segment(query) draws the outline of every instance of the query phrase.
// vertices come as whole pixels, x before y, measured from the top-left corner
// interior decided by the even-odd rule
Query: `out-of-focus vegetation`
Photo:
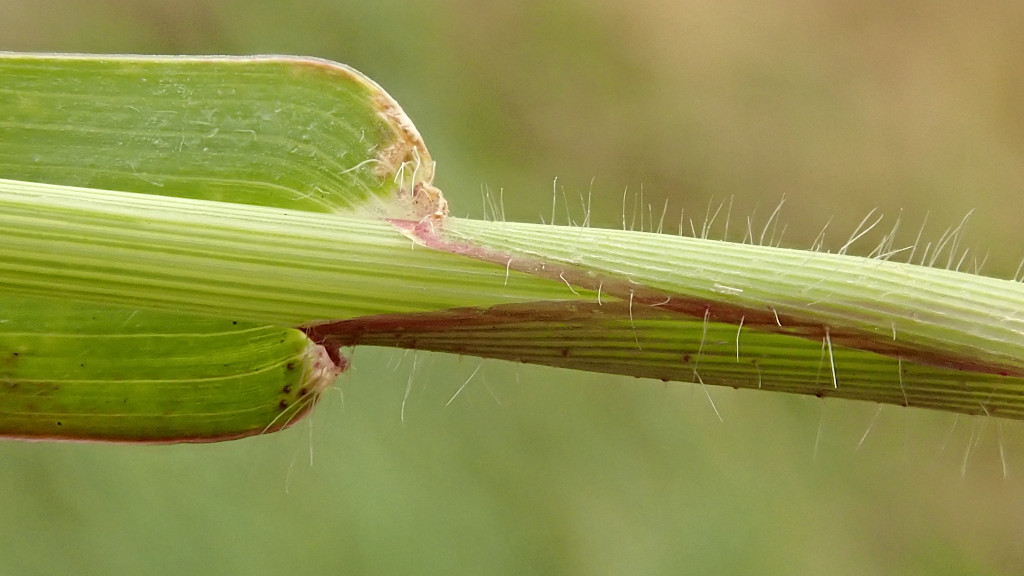
[[[219,445],[165,447],[0,443],[0,573],[584,573],[929,574],[1020,573],[1024,560],[1018,541],[1024,527],[1024,430],[1016,423],[846,402],[708,388],[725,422],[720,423],[699,386],[598,376],[439,355],[358,348],[352,366],[309,421],[284,433]],[[902,238],[910,245],[928,213],[922,248],[974,209],[967,242],[989,275],[1012,276],[1024,251],[1019,245],[1024,155],[1024,41],[1018,30],[1024,8],[1011,3],[573,2],[144,2],[136,0],[32,3],[0,0],[0,49],[32,51],[309,54],[343,61],[370,75],[394,95],[418,125],[439,164],[438,180],[457,215],[483,216],[482,189],[502,190],[508,219],[550,219],[552,182],[558,176],[559,213],[592,192],[594,225],[621,226],[623,189],[630,213],[640,190],[657,218],[668,199],[667,229],[676,230],[681,208],[699,232],[709,206],[732,202],[730,240],[761,227],[785,194],[783,245],[808,248],[831,216],[825,246],[837,250],[871,208],[886,213],[885,231],[903,209]],[[882,234],[850,248],[867,254]],[[725,235],[723,211],[710,236]],[[445,402],[476,372],[457,399]]]

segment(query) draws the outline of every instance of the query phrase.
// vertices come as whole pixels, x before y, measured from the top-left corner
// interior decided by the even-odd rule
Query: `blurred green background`
[[[351,369],[308,421],[280,434],[214,445],[161,447],[0,442],[0,574],[551,574],[1010,574],[1024,571],[1024,428],[1018,423],[840,401],[710,388],[724,422],[719,422],[701,388],[432,354],[358,348]],[[741,240],[748,220],[757,232],[784,195],[785,246],[807,248],[831,217],[826,246],[836,250],[873,207],[888,215],[886,231],[902,211],[906,244],[929,214],[923,239],[932,242],[973,209],[967,244],[990,275],[1012,276],[1021,257],[1021,190],[1024,179],[1024,4],[1009,2],[614,1],[240,2],[110,0],[33,2],[0,0],[0,46],[2,50],[153,53],[304,54],[344,61],[376,79],[405,106],[439,162],[437,180],[458,216],[483,216],[482,190],[502,191],[508,220],[549,220],[553,179],[571,202],[592,192],[595,225],[621,226],[623,191],[642,193],[656,215],[669,200],[668,228],[675,231],[680,209],[699,231],[709,206],[733,202],[729,239]],[[479,366],[480,371],[450,407],[444,404]],[[881,235],[855,245],[850,252],[866,254]],[[711,236],[726,234],[721,216]],[[411,382],[403,424],[402,397]]]

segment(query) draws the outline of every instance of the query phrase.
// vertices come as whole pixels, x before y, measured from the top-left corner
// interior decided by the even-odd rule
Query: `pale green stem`
[[[747,326],[842,344],[959,368],[1002,374],[1024,376],[1024,285],[1017,282],[892,261],[629,231],[584,228],[570,229],[539,225],[451,219],[445,227],[442,244],[469,244],[471,252],[496,263],[512,262],[512,269],[536,270],[539,262],[581,286],[594,289],[604,281],[603,292],[625,299],[643,297],[645,303],[701,317],[704,313],[736,323],[743,317]]]
[[[423,312],[457,306],[478,306],[576,296],[564,285],[519,274],[507,282],[505,268],[420,247],[382,220],[244,205],[0,180],[0,290],[10,293],[74,298],[292,326],[371,314]]]
[[[362,343],[422,348],[623,374],[845,397],[1017,417],[1023,415],[1022,379],[999,374],[1019,375],[1024,365],[1021,324],[1015,313],[1024,305],[1024,290],[1015,282],[886,261],[632,232],[446,219],[405,222],[5,181],[0,182],[0,293],[48,295],[291,326],[306,325],[313,339],[340,346]]]

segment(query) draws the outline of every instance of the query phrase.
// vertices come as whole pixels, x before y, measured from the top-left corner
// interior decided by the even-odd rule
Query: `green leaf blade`
[[[205,442],[252,435],[283,428],[297,421],[315,402],[322,390],[334,380],[333,363],[324,371],[325,353],[296,330],[106,306],[84,307],[76,303],[34,298],[4,297],[0,311],[0,437],[147,442]]]
[[[419,136],[397,104],[377,85],[349,67],[319,59],[287,57],[175,57],[34,55],[0,54],[0,176],[4,178],[326,212],[350,209],[393,196],[400,187],[411,191],[415,180],[428,181],[434,166]]]

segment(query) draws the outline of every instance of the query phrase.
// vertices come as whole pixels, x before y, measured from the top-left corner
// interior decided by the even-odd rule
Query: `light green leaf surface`
[[[371,198],[390,197],[395,194],[395,175],[406,160],[411,164],[397,179],[409,189],[416,180],[429,180],[434,167],[417,133],[396,103],[372,81],[344,65],[315,59],[287,57],[211,57],[63,56],[0,54],[0,175],[4,178],[153,194],[329,212],[365,205]]]
[[[71,301],[5,296],[0,313],[0,417],[4,435],[29,438],[80,439],[157,442],[202,441],[226,439],[280,429],[292,423],[314,405],[318,394],[333,381],[336,372],[325,371],[331,362],[298,330],[108,306],[83,304]]]

